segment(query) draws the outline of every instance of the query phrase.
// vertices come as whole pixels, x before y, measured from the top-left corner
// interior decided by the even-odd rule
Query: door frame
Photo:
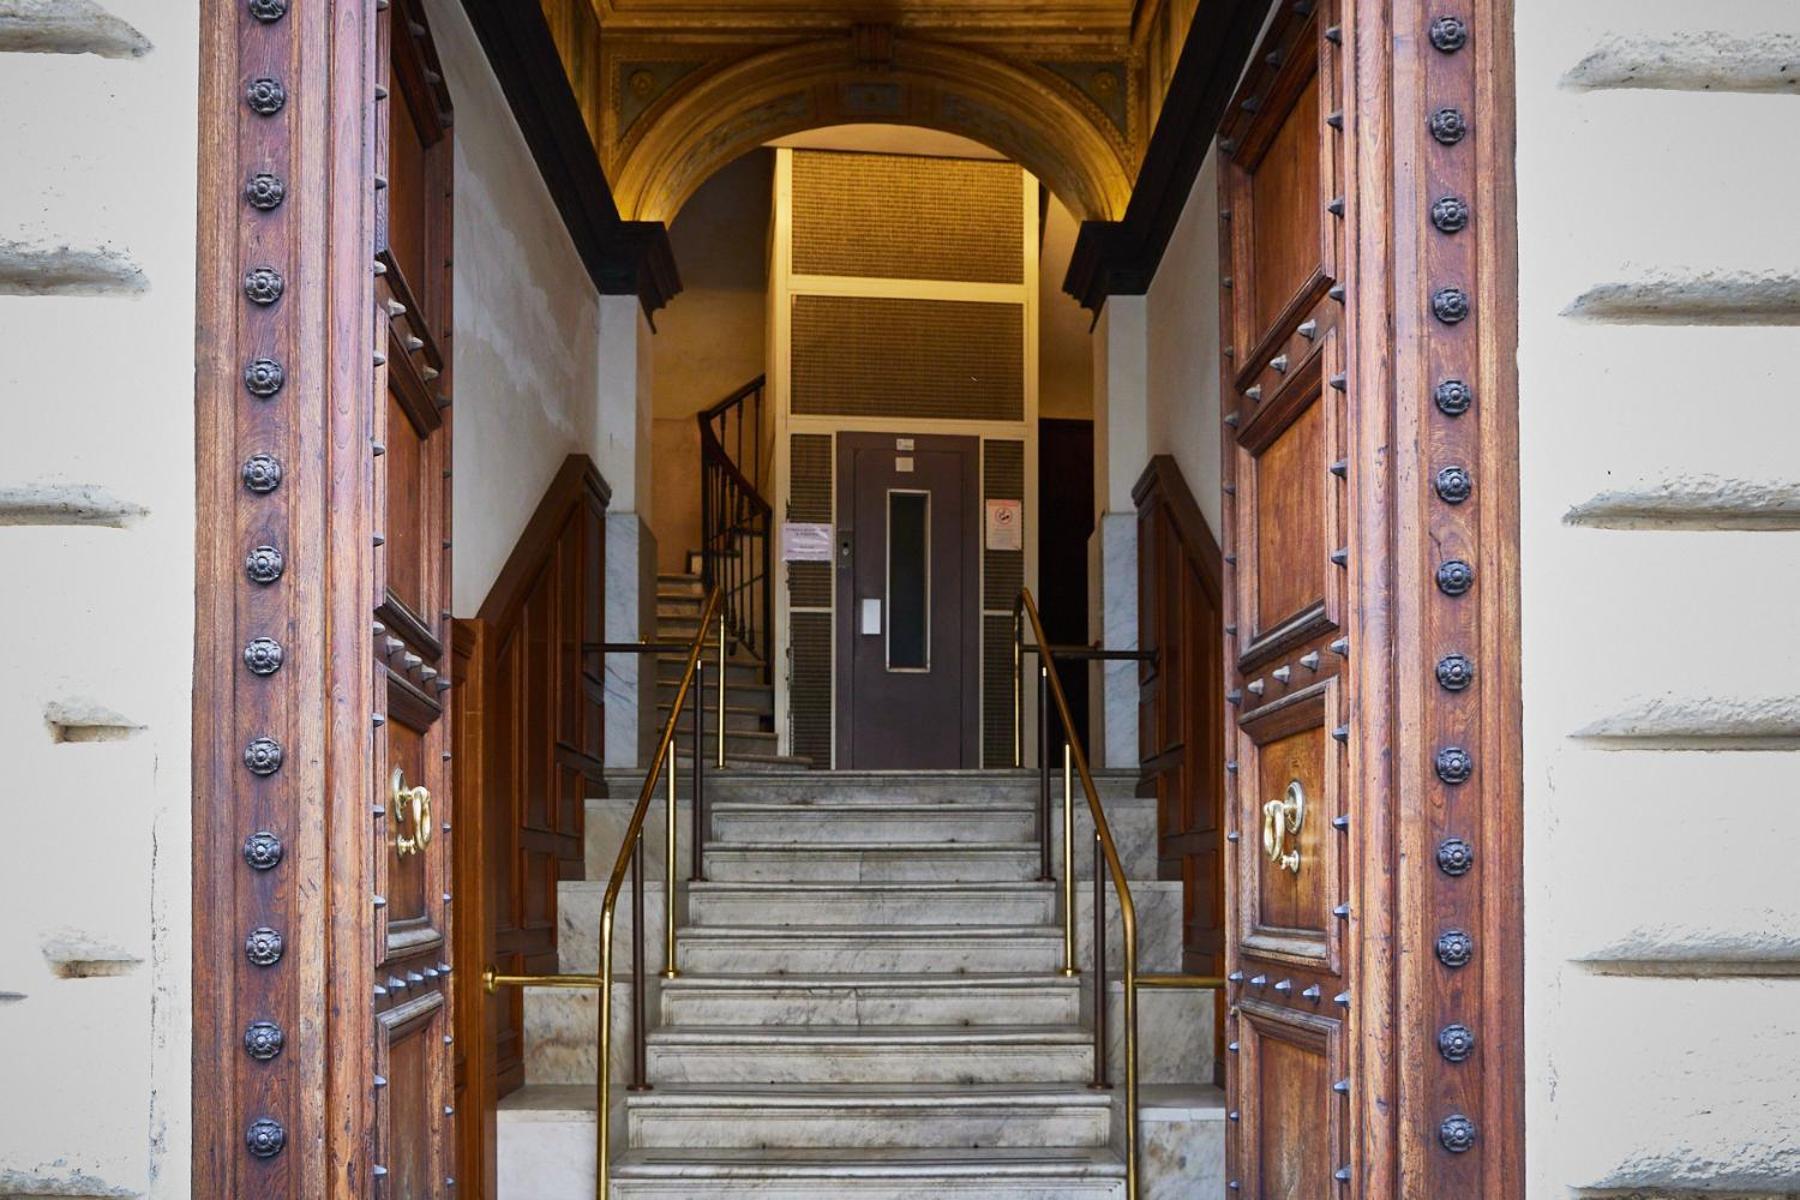
[[[373,1178],[375,866],[368,839],[377,699],[373,681],[374,516],[366,409],[377,385],[374,289],[374,0],[202,0],[200,28],[196,406],[197,529],[193,737],[193,1194],[364,1196]],[[261,636],[280,643],[279,667],[267,675],[247,669],[246,649]],[[274,487],[250,484],[250,455],[271,454],[282,469]],[[259,171],[278,178],[280,201],[251,203],[245,183]]]
[[[982,515],[981,466],[984,439],[974,434],[928,434],[842,430],[835,436],[833,476],[834,540],[846,531],[846,501],[853,501],[855,482],[851,466],[858,449],[892,449],[895,437],[912,438],[916,452],[930,450],[957,452],[962,458],[962,480],[965,491],[964,524],[972,528],[963,551],[962,599],[967,611],[962,637],[964,670],[960,685],[965,711],[975,715],[962,727],[960,755],[962,762],[980,766],[981,734]],[[834,765],[847,765],[854,742],[853,656],[850,652],[857,621],[853,599],[845,597],[842,571],[834,559],[832,591],[835,609],[833,665]]]
[[[1340,138],[1345,276],[1343,373],[1329,382],[1348,393],[1348,538],[1343,554],[1347,705],[1349,897],[1341,936],[1351,986],[1336,1002],[1352,1018],[1342,1078],[1347,1196],[1454,1196],[1515,1200],[1524,1196],[1524,1003],[1517,396],[1517,281],[1512,0],[1318,0],[1346,97],[1328,135]],[[1260,44],[1224,112],[1217,149],[1226,156],[1282,64]],[[1269,1007],[1241,980],[1226,982],[1236,1053],[1253,1043],[1252,1020]],[[1228,1124],[1228,1178],[1255,1182],[1242,1156],[1243,1122]],[[1307,3],[1276,6],[1269,40],[1314,11]],[[1446,195],[1465,201],[1460,219],[1443,220],[1433,206]],[[1233,1094],[1227,1104],[1248,1111],[1256,1099]],[[1221,311],[1230,312],[1230,282],[1221,278]],[[1224,706],[1228,739],[1241,710]],[[1222,427],[1222,446],[1233,453],[1234,430]]]

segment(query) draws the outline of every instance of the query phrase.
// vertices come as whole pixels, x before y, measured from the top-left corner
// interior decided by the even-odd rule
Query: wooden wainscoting
[[[1132,491],[1138,512],[1139,646],[1157,655],[1140,666],[1140,744],[1144,786],[1158,801],[1159,877],[1183,881],[1183,968],[1197,974],[1220,975],[1224,964],[1222,672],[1220,549],[1176,463],[1169,455],[1154,456]],[[1222,1038],[1222,1004],[1216,1035]]]
[[[582,644],[604,640],[604,520],[611,491],[585,454],[567,458],[523,532],[474,620],[457,620],[453,640],[460,695],[453,712],[453,748],[458,764],[457,957],[460,967],[456,1011],[460,1197],[492,1200],[494,1175],[494,1104],[525,1082],[524,993],[515,988],[487,997],[480,976],[489,964],[506,973],[557,973],[557,882],[583,875],[585,799],[604,795],[601,656],[582,652]]]

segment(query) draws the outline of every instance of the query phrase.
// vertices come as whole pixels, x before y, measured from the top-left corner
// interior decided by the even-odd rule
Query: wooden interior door
[[[375,1195],[380,1200],[407,1200],[451,1194],[455,1155],[451,966],[453,788],[450,731],[450,449],[448,354],[450,330],[450,104],[419,5],[396,0],[377,16],[376,226],[378,375],[372,426],[376,540],[373,596],[375,694],[380,707],[375,730],[371,805],[377,906],[374,943]]]
[[[1227,814],[1227,1001],[1228,1172],[1240,1195],[1308,1200],[1343,1194],[1351,1159],[1346,1069],[1355,1033],[1349,1001],[1354,956],[1346,954],[1349,876],[1345,695],[1342,680],[1347,582],[1346,442],[1341,50],[1334,2],[1284,7],[1260,46],[1221,134],[1224,548]]]

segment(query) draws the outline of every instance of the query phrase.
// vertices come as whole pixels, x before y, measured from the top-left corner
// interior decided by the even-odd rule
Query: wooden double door
[[[1230,1194],[1263,1199],[1513,1197],[1523,1195],[1519,893],[1516,435],[1512,369],[1511,6],[1503,0],[1319,1],[1278,5],[1219,128],[1223,635],[1227,1138]]]
[[[1345,677],[1348,513],[1344,196],[1340,46],[1327,38],[1333,4],[1319,4],[1308,17],[1279,17],[1236,107],[1220,183],[1224,536],[1225,787],[1227,799],[1227,1081],[1232,1104],[1230,1170],[1243,1196],[1311,1200],[1345,1194],[1337,1174],[1352,1162],[1346,1080],[1355,1020],[1349,998],[1356,970],[1346,946],[1350,865]]]
[[[373,875],[377,892],[372,960],[374,1097],[371,1194],[377,1200],[414,1200],[456,1193],[451,926],[455,899],[450,843],[456,829],[451,744],[451,457],[449,351],[451,327],[451,107],[423,14],[415,0],[397,0],[376,12],[375,223],[377,384],[371,422],[374,512],[373,683],[377,703],[371,781]]]

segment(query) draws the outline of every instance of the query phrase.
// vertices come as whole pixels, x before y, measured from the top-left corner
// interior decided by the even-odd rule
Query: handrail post
[[[666,893],[665,898],[665,966],[662,974],[665,979],[676,979],[679,973],[676,963],[676,940],[677,820],[677,760],[675,743],[671,739],[665,748],[667,779],[667,798],[665,856]]]
[[[1097,1090],[1108,1090],[1111,1086],[1107,1064],[1108,1042],[1108,988],[1106,954],[1105,890],[1104,881],[1106,867],[1103,843],[1097,831],[1094,838],[1094,925],[1093,929],[1094,983],[1095,1076],[1091,1086]]]
[[[612,1025],[611,983],[613,975],[613,913],[603,910],[600,931],[600,991],[598,999],[598,1025],[596,1141],[597,1162],[595,1190],[596,1200],[607,1200],[610,1190],[611,1031]],[[639,923],[636,934],[640,968],[642,927]],[[634,1029],[634,1036],[641,1036],[641,1027]],[[643,974],[639,968],[636,973],[640,980]]]
[[[647,1081],[645,1040],[647,1032],[644,1021],[646,974],[644,967],[645,923],[644,888],[644,860],[643,841],[640,835],[635,843],[633,853],[632,915],[633,922],[632,995],[632,1080],[630,1091],[650,1091]],[[610,1072],[609,1065],[603,1063],[601,1070]]]
[[[1051,832],[1050,767],[1047,751],[1049,715],[1045,701],[1047,678],[1046,656],[1040,651],[1039,688],[1038,752],[1040,783],[1039,826],[1040,838],[1040,882],[1053,880],[1051,857]]]
[[[727,659],[727,640],[725,615],[721,612],[719,619],[718,648],[718,705],[717,755],[716,764],[719,769],[724,769],[726,765]]]
[[[1065,741],[1063,760],[1063,877],[1064,977],[1073,977],[1079,974],[1076,962],[1075,887],[1073,839],[1075,835],[1073,787],[1072,754],[1070,744]]]
[[[703,856],[706,824],[704,802],[704,686],[705,664],[703,659],[696,663],[696,677],[694,691],[692,746],[692,825],[690,882],[701,882],[705,880]],[[720,713],[721,729],[723,728],[723,713]]]
[[[1023,657],[1021,617],[1015,606],[1012,631],[1012,686],[1014,715],[1013,766],[1017,768],[1023,766],[1023,715],[1022,667]]]
[[[763,683],[772,683],[774,655],[773,603],[774,597],[773,587],[775,524],[772,512],[765,512],[763,519],[764,526],[762,556],[762,603],[761,624],[763,632],[762,653],[764,672]]]

